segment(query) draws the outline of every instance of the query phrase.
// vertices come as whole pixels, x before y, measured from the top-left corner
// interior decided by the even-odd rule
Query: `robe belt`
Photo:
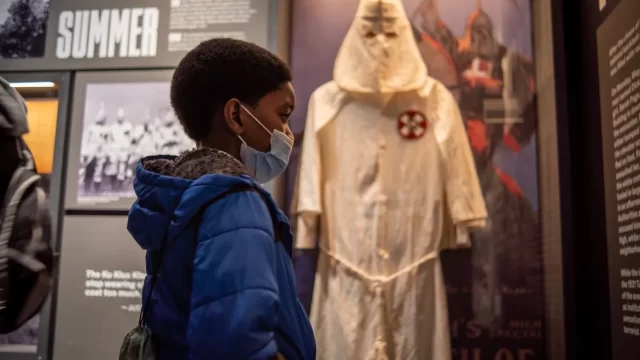
[[[371,275],[348,261],[339,255],[321,246],[320,249],[327,255],[336,262],[341,264],[348,270],[352,272],[362,280],[368,283],[370,290],[374,292],[375,296],[378,300],[378,308],[379,314],[383,319],[385,315],[385,300],[382,294],[383,287],[387,284],[399,277],[410,272],[414,271],[423,264],[438,257],[438,252],[434,251],[430,252],[411,264],[392,274],[387,276]],[[387,353],[387,344],[385,339],[384,330],[380,321],[376,331],[377,333],[372,354],[368,358],[372,360],[389,360]]]

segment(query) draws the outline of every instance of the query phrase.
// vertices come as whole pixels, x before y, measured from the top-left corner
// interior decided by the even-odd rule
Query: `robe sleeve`
[[[449,239],[450,247],[465,247],[470,245],[468,230],[476,228],[483,228],[486,222],[487,212],[480,186],[471,150],[461,115],[458,106],[453,97],[446,89],[442,88],[434,93],[435,103],[438,108],[434,110],[435,116],[435,133],[442,160],[446,203],[448,211],[448,216],[455,228],[455,233],[449,236],[455,238],[455,242]]]
[[[321,189],[322,169],[320,149],[317,137],[316,126],[316,96],[315,92],[310,99],[304,133],[300,158],[300,164],[294,191],[294,201],[292,214],[295,214],[296,222],[296,238],[295,247],[299,249],[312,249],[316,247],[316,241],[319,231],[319,221],[322,210],[322,198]]]

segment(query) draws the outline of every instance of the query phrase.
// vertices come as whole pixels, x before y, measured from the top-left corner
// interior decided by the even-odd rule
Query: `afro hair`
[[[170,94],[172,106],[187,135],[197,142],[210,133],[214,117],[230,99],[235,98],[248,105],[255,106],[266,95],[276,90],[291,80],[291,72],[288,66],[275,55],[260,46],[244,41],[226,38],[216,38],[201,43],[187,54],[180,62],[173,75]]]

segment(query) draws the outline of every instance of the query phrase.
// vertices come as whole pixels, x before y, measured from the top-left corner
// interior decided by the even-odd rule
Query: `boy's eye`
[[[291,113],[287,113],[289,114],[285,114],[281,115],[281,117],[283,121],[283,122],[287,123],[288,122],[291,115]]]

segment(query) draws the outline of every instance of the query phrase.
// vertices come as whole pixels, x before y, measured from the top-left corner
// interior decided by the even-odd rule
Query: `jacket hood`
[[[250,177],[243,164],[225,152],[211,149],[200,148],[188,151],[179,156],[155,156],[143,158],[137,166],[134,189],[138,199],[129,211],[128,230],[141,247],[146,250],[159,250],[165,237],[171,241],[218,195],[233,186],[242,185],[250,185],[261,191],[268,200],[273,202],[269,194]]]
[[[8,81],[0,77],[0,135],[6,136],[19,137],[29,132],[27,121],[27,112],[26,103],[22,96],[12,87]]]
[[[357,93],[377,93],[388,94],[416,90],[424,86],[427,80],[427,70],[417,45],[414,32],[400,0],[361,0],[352,24],[345,37],[337,55],[334,67],[334,81],[345,91]]]

